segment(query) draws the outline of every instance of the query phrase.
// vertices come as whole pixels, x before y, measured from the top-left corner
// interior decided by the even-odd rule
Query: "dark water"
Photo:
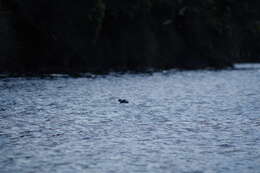
[[[103,173],[126,173],[131,172],[154,173],[218,173],[222,172],[235,173],[260,173],[260,65],[249,65],[238,65],[236,70],[212,71],[194,71],[180,72],[176,71],[148,74],[130,74],[120,75],[114,74],[92,78],[78,78],[58,77],[41,79],[37,78],[0,78],[0,173],[32,173],[39,172],[48,173],[53,172],[68,173],[72,172]],[[118,98],[128,99],[129,104],[118,104]]]

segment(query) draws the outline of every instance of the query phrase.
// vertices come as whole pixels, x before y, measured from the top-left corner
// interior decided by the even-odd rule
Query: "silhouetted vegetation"
[[[55,0],[28,0],[24,1],[18,0],[2,1],[5,5],[5,11],[10,11],[9,15],[0,13],[0,26],[9,25],[7,30],[3,31],[6,37],[0,39],[1,48],[0,53],[0,71],[38,72],[42,73],[53,72],[90,71],[94,72],[134,70],[140,71],[151,68],[157,69],[178,68],[192,69],[203,68],[220,68],[231,67],[234,62],[243,61],[260,61],[260,14],[259,10],[260,2],[255,0],[246,1],[238,0],[86,0],[69,1]]]

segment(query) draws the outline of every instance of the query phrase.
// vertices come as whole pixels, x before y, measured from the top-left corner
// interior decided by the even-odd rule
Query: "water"
[[[73,172],[96,173],[126,173],[131,172],[154,173],[217,173],[221,172],[236,173],[260,173],[260,65],[238,65],[236,70],[210,71],[165,71],[160,73],[146,74],[114,74],[92,78],[71,78],[63,76],[56,76],[52,78],[0,78],[0,173],[31,173],[35,172],[48,173],[52,172],[69,173]],[[127,99],[130,104],[119,104],[117,99]]]

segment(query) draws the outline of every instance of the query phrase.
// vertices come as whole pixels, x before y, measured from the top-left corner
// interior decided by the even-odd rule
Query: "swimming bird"
[[[130,102],[124,99],[118,99],[118,102],[121,104],[126,104]]]

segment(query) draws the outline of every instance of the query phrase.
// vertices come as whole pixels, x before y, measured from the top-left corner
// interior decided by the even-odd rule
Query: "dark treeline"
[[[158,69],[177,68],[193,69],[200,68],[223,68],[232,66],[233,62],[244,61],[260,61],[260,1],[254,0],[247,1],[243,0],[78,0],[74,1],[70,0],[0,0],[0,45],[0,71],[19,72],[40,72],[44,73],[53,72],[87,71],[100,72],[112,70],[142,70],[150,68]]]

